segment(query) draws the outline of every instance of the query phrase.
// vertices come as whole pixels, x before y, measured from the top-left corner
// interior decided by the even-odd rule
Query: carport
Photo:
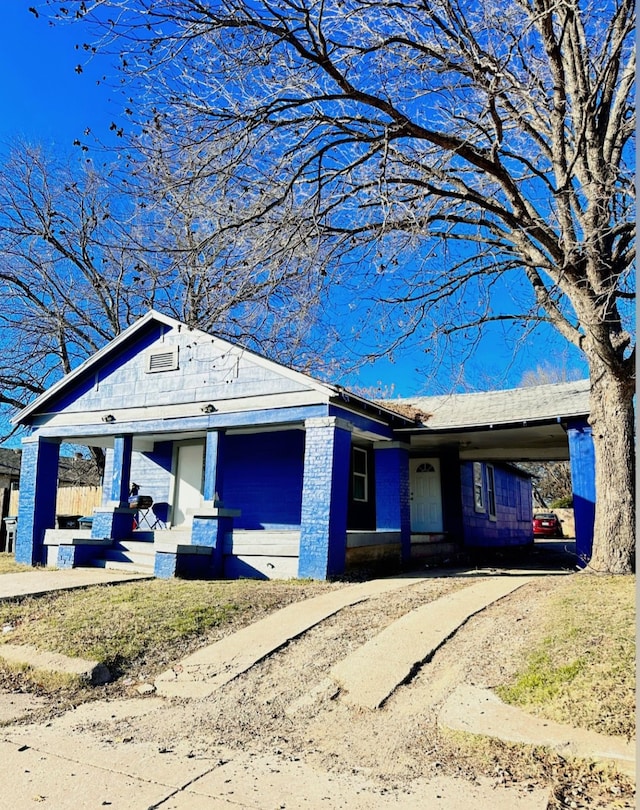
[[[410,405],[429,415],[421,425],[397,432],[409,435],[411,452],[426,454],[456,448],[461,461],[506,462],[551,461],[570,461],[576,531],[576,554],[586,565],[591,555],[595,507],[595,473],[593,443],[588,419],[590,411],[590,388],[589,379],[534,387],[476,393],[421,397],[400,400],[403,404]]]

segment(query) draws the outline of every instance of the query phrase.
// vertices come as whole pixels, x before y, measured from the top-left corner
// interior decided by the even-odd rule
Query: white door
[[[194,511],[202,506],[202,496],[204,453],[204,443],[200,442],[193,443],[178,444],[176,453],[175,474],[175,482],[172,527],[185,528],[191,525]]]
[[[411,530],[415,533],[437,533],[443,531],[440,467],[439,459],[435,458],[428,459],[412,459],[410,470],[411,514]]]

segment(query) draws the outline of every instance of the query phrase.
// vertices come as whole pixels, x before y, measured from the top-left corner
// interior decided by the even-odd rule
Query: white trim
[[[369,503],[369,473],[368,454],[366,449],[356,446],[352,446],[352,497],[355,502],[362,503]],[[355,470],[355,463],[356,453],[362,453],[364,456],[364,473]],[[364,481],[364,497],[356,497],[355,493],[356,489],[355,485],[356,479]]]
[[[53,413],[41,414],[34,422],[34,427],[100,425],[104,428],[102,417],[107,411],[115,417],[115,421],[111,423],[114,427],[136,421],[167,421],[182,417],[200,417],[211,421],[206,423],[214,428],[216,415],[283,409],[292,407],[324,404],[314,391],[303,391],[219,400],[215,401],[216,411],[211,415],[203,413],[202,406],[210,402],[210,399],[182,404],[162,404],[132,408],[103,408],[98,411],[89,411]],[[338,420],[344,429],[350,429],[347,422]]]

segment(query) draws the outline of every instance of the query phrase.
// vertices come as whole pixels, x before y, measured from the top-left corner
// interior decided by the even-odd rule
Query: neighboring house
[[[371,402],[152,311],[28,406],[13,421],[32,430],[24,443],[16,560],[32,564],[46,563],[64,567],[86,564],[97,559],[152,565],[157,576],[191,575],[330,578],[350,568],[375,562],[404,563],[433,552],[458,552],[472,546],[516,546],[531,543],[531,484],[527,475],[505,461],[464,460],[457,439],[432,442],[429,413],[420,404]],[[55,530],[56,475],[60,441],[104,448],[106,455],[102,506],[95,510],[91,527],[80,530]]]

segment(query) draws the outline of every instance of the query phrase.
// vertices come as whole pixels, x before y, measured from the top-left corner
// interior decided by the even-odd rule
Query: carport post
[[[567,428],[567,434],[569,443],[576,539],[576,552],[580,566],[585,566],[591,558],[594,532],[596,494],[595,487],[595,455],[591,428],[585,421],[570,424]]]
[[[400,532],[401,560],[404,564],[410,560],[411,552],[409,460],[409,446],[399,442],[379,442],[374,445],[375,455],[375,479],[376,531],[396,531]]]

